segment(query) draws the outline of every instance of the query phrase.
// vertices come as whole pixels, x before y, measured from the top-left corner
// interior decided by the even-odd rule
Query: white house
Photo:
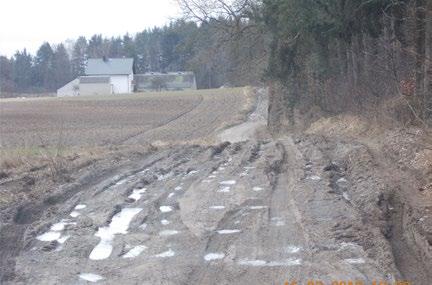
[[[134,72],[133,67],[133,58],[107,58],[94,58],[88,59],[85,71],[86,76],[81,76],[57,90],[57,96],[64,96],[89,95],[108,94],[115,94],[132,93],[134,88],[133,83]]]

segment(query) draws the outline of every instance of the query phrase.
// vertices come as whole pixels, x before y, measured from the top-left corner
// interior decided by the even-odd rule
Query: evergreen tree
[[[85,74],[85,67],[87,59],[87,40],[83,37],[79,37],[75,43],[73,49],[71,63],[72,74],[74,78]]]
[[[59,44],[56,48],[54,52],[53,59],[53,68],[54,76],[53,80],[55,85],[56,90],[57,89],[62,86],[68,82],[72,79],[71,69],[71,65],[70,60],[65,47],[63,44]]]

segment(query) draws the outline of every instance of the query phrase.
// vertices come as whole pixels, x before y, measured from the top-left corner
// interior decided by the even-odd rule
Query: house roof
[[[129,74],[133,73],[133,58],[110,58],[105,60],[102,58],[92,58],[88,60],[85,72],[87,76],[88,75],[122,75]]]

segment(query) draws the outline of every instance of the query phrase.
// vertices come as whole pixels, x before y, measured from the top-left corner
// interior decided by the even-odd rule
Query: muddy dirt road
[[[10,258],[9,268],[2,267],[4,284],[84,284],[88,283],[109,284],[283,284],[287,281],[305,285],[308,280],[319,280],[327,284],[336,281],[363,281],[357,284],[370,284],[374,281],[394,282],[406,278],[418,278],[414,284],[429,284],[426,267],[414,259],[410,261],[415,269],[404,273],[395,257],[391,234],[393,230],[388,216],[397,206],[379,190],[390,183],[382,173],[374,155],[367,146],[357,142],[349,142],[312,135],[296,135],[279,138],[265,137],[261,129],[265,124],[266,97],[264,92],[258,92],[255,111],[249,115],[248,122],[224,131],[217,136],[223,141],[214,145],[181,145],[159,150],[116,170],[98,174],[65,187],[72,194],[55,196],[47,200],[38,218],[30,218],[37,203],[18,210],[18,220],[27,221],[19,240],[10,238],[2,241],[3,256]]]

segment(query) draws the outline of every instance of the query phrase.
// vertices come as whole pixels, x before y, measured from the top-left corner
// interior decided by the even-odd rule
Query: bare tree
[[[213,22],[218,23],[220,28],[226,31],[240,33],[250,28],[250,21],[257,12],[258,2],[257,0],[177,0],[184,14],[185,18],[203,23]]]

